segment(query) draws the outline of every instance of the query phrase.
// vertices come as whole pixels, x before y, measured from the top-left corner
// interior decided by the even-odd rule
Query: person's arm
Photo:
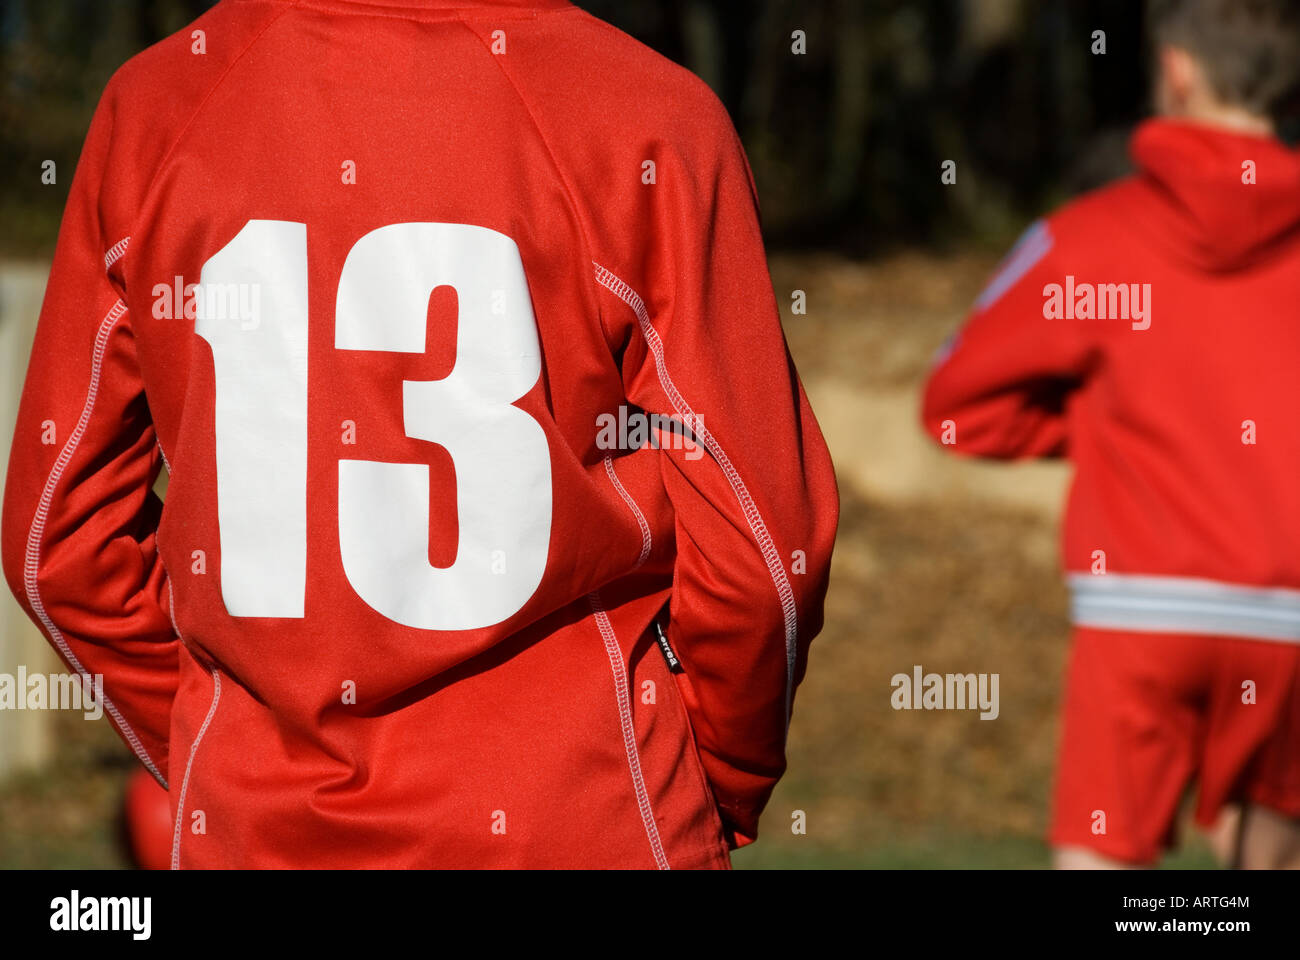
[[[716,137],[689,163],[661,154],[647,256],[626,275],[622,263],[600,263],[595,270],[604,314],[627,331],[623,372],[628,400],[651,413],[674,415],[698,445],[662,450],[662,477],[676,515],[676,555],[668,637],[686,669],[676,677],[694,727],[701,758],[732,846],[753,841],[760,813],[785,766],[785,741],[795,687],[803,676],[809,642],[819,629],[838,512],[838,497],[829,454],[787,351],[764,255],[752,183],[742,149],[720,105],[716,105]]]
[[[1065,282],[1065,272],[1058,268],[1052,226],[1041,220],[1023,236],[979,299],[965,325],[942,350],[924,388],[922,419],[925,430],[955,453],[996,458],[1049,457],[1066,455],[1068,445],[1066,407],[1069,395],[1079,384],[1094,358],[1078,321],[1044,317],[1045,285]]]
[[[170,714],[177,683],[178,642],[168,613],[167,582],[155,541],[161,503],[151,490],[161,463],[138,365],[131,320],[123,300],[121,261],[130,243],[105,222],[104,176],[113,139],[113,97],[110,91],[97,109],[71,188],[42,309],[18,415],[5,488],[0,543],[6,579],[15,596],[71,669],[87,678],[103,677],[103,708],[129,746],[157,779],[166,782]]]

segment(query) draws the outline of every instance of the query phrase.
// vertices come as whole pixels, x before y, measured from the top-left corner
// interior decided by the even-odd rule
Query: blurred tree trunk
[[[961,0],[962,31],[960,44],[962,55],[978,55],[1000,44],[1012,41],[1021,28],[1023,0]]]
[[[770,122],[777,97],[777,80],[781,67],[790,55],[789,32],[796,27],[792,22],[793,6],[788,0],[766,0],[753,6],[758,9],[750,28],[756,34],[749,65],[749,80],[740,104],[740,114],[745,134],[755,136]]]
[[[868,25],[865,7],[859,0],[836,0],[833,25],[835,37],[828,165],[822,204],[829,212],[842,211],[859,192],[859,183],[865,154],[870,105],[869,76],[870,67]]]
[[[682,13],[681,27],[686,54],[686,66],[721,96],[725,95],[724,84],[724,44],[717,11],[712,3],[707,0],[686,0]]]

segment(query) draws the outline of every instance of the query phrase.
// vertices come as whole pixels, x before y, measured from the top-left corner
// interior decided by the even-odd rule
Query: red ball
[[[139,769],[130,777],[125,797],[125,815],[127,839],[133,862],[142,869],[161,870],[170,868],[174,828],[168,792],[145,770]]]

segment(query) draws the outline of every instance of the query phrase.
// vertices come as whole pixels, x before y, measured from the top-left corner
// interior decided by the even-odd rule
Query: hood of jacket
[[[1157,119],[1142,123],[1132,139],[1131,152],[1141,177],[1156,195],[1153,226],[1177,256],[1204,271],[1223,272],[1244,268],[1265,259],[1300,235],[1300,150],[1290,149],[1278,139],[1233,133],[1186,122]]]

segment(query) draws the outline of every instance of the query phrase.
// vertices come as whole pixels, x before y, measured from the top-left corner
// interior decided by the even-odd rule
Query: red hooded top
[[[782,770],[790,706],[821,611],[838,507],[829,456],[787,353],[763,254],[750,171],[723,107],[696,78],[562,0],[225,0],[187,29],[136,57],[114,76],[97,111],[69,197],[20,411],[4,502],[3,557],[9,584],[73,669],[104,676],[105,709],[144,764],[169,786],[175,815],[175,866],[727,866],[727,848],[753,840],[759,813]],[[165,457],[172,473],[164,507],[149,491]],[[641,414],[664,415],[647,445]],[[655,642],[658,617],[673,660]]]
[[[1300,154],[1273,139],[1237,135],[1179,122],[1156,120],[1141,126],[1132,142],[1139,173],[1079,199],[1032,228],[983,293],[965,327],[940,357],[925,389],[923,419],[927,430],[957,453],[990,457],[1069,456],[1076,468],[1064,522],[1064,562],[1073,590],[1076,623],[1125,629],[1221,634],[1300,642],[1300,375]]]

